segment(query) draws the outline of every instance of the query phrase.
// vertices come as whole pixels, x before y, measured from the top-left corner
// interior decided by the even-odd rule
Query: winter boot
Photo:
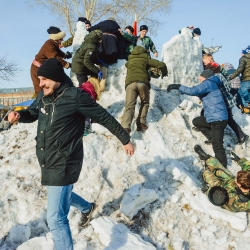
[[[97,206],[96,205],[95,203],[91,203],[91,208],[89,212],[87,213],[82,213],[82,220],[80,225],[81,227],[85,227],[89,222],[91,218],[91,216],[95,210]]]
[[[148,128],[145,124],[139,123],[137,123],[137,131],[144,131],[148,129]]]
[[[206,160],[205,161],[211,157],[210,155],[206,154],[203,150],[199,145],[195,145],[194,147],[194,151],[198,154],[200,159],[202,160]]]
[[[248,140],[249,136],[248,135],[244,135],[242,138],[238,139],[238,143],[236,144],[241,145]]]

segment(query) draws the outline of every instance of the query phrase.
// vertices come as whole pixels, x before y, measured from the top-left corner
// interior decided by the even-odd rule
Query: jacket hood
[[[96,32],[92,31],[85,37],[84,41],[88,43],[93,43],[99,45],[98,37],[97,36]]]
[[[225,70],[234,69],[233,65],[228,63],[224,63],[224,66]]]
[[[144,47],[140,46],[135,46],[131,54],[136,55],[147,53],[147,51]]]

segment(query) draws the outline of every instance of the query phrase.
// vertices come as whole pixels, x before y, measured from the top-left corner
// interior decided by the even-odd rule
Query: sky
[[[178,29],[192,25],[201,29],[201,41],[205,47],[222,45],[222,48],[214,56],[215,60],[221,64],[225,62],[231,63],[237,68],[242,49],[246,48],[250,43],[250,35],[248,28],[249,11],[247,7],[250,1],[244,0],[237,1],[231,0],[210,0],[209,2],[198,0],[173,0],[170,13],[158,15],[162,25],[158,30],[158,36],[150,36],[161,54],[162,45],[178,33]],[[20,70],[10,82],[4,82],[0,79],[0,88],[32,87],[33,85],[30,76],[30,67],[31,63],[43,44],[48,38],[47,29],[51,26],[56,26],[62,29],[62,24],[46,9],[39,7],[30,8],[26,0],[0,0],[1,7],[0,10],[0,27],[1,37],[0,56],[5,56],[18,62]],[[66,38],[70,37],[70,33],[66,30]],[[65,52],[72,48],[65,48]],[[69,69],[65,72],[69,73]]]

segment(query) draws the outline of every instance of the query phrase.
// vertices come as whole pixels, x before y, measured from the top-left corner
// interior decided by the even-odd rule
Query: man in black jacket
[[[59,60],[53,58],[48,60],[39,68],[37,73],[42,90],[32,105],[26,110],[15,112],[11,112],[8,117],[8,121],[11,123],[19,122],[28,123],[38,120],[36,153],[41,169],[42,175],[41,179],[42,185],[47,185],[48,195],[47,217],[48,225],[53,235],[56,250],[66,250],[73,249],[73,243],[68,220],[67,218],[70,206],[72,205],[79,209],[82,213],[82,226],[87,225],[96,206],[95,203],[90,203],[79,196],[72,191],[74,183],[78,180],[82,166],[83,158],[83,146],[82,139],[84,132],[85,117],[89,117],[94,121],[102,125],[108,129],[121,141],[127,154],[133,155],[134,151],[134,146],[130,141],[130,137],[117,121],[103,108],[94,101],[86,92],[74,87],[71,81],[64,72],[63,68]]]

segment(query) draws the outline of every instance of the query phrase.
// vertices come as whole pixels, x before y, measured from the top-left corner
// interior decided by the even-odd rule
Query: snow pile
[[[133,186],[125,193],[121,202],[121,206],[120,211],[125,215],[131,220],[138,211],[143,208],[148,204],[158,199],[158,196],[154,190],[146,189],[145,189],[139,184],[137,184]]]
[[[123,250],[133,249],[142,250],[154,250],[156,249],[153,245],[142,240],[140,236],[137,235],[130,232],[126,226],[120,223],[117,223],[107,217],[99,217],[99,218],[92,221],[91,224],[93,226],[94,230],[97,234],[101,236],[100,239],[102,243],[105,247],[105,250],[114,250],[118,249]]]
[[[191,48],[195,49],[194,45],[197,41],[190,39],[186,39],[184,35],[178,35],[167,43],[171,48],[164,45],[164,55],[168,55],[171,60],[165,58],[169,69],[174,69],[168,78],[152,80],[150,95],[150,107],[147,121],[149,127],[147,131],[142,133],[136,131],[134,121],[132,125],[131,139],[136,146],[136,152],[132,158],[125,155],[122,145],[108,130],[97,124],[92,124],[95,132],[83,138],[84,146],[84,159],[82,171],[79,180],[74,186],[74,191],[89,201],[97,203],[96,219],[86,228],[80,228],[81,214],[73,208],[69,214],[69,218],[75,250],[120,249],[173,249],[211,250],[248,249],[250,242],[250,228],[246,218],[246,213],[231,213],[211,205],[204,194],[200,192],[202,164],[193,149],[195,144],[200,144],[208,154],[213,155],[212,146],[203,144],[205,139],[202,134],[192,130],[192,119],[200,114],[201,106],[197,97],[188,97],[192,107],[187,111],[188,101],[184,109],[179,106],[185,98],[176,91],[166,92],[165,87],[175,78],[176,83],[196,84],[199,71],[198,44],[195,56],[190,54]],[[0,238],[0,250],[29,249],[47,250],[52,249],[52,244],[46,220],[46,213],[47,191],[40,183],[40,170],[35,153],[35,142],[37,121],[31,124],[19,124],[0,134],[0,219],[1,223]],[[107,79],[107,90],[102,94],[100,103],[120,122],[125,102],[125,81],[126,71],[124,59],[109,68],[109,75]],[[228,154],[228,169],[235,173],[240,169],[230,158],[229,152],[233,150],[240,156],[245,156],[250,159],[249,145],[236,145],[235,137],[230,129],[225,129],[224,145]],[[135,185],[141,185],[143,191],[148,190],[157,195],[158,199],[153,202],[145,201],[145,196],[138,196],[144,203],[141,209],[139,201],[135,207],[138,212],[132,209],[130,215],[131,220],[122,214],[129,213],[129,205],[124,202],[127,195]],[[250,116],[240,114],[238,110],[234,109],[235,118],[242,127],[245,133],[250,134]],[[179,52],[180,56],[178,60],[172,54]],[[137,104],[135,115],[138,114],[139,106]]]

